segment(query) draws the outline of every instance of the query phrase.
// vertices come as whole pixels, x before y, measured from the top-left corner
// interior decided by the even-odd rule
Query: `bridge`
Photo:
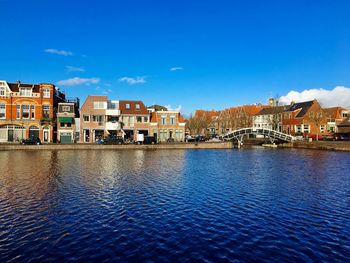
[[[280,140],[286,142],[290,142],[295,140],[296,139],[292,136],[275,130],[260,128],[243,128],[227,133],[221,137],[225,140],[234,140],[234,139],[238,140],[239,145],[241,145],[243,141],[243,136],[252,134],[255,135],[264,135],[264,136],[269,138],[272,144],[276,140]]]

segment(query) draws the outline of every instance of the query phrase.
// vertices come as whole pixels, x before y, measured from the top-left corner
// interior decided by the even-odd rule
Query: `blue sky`
[[[271,96],[282,96],[293,90],[300,92],[307,89],[332,89],[336,86],[350,86],[350,1],[267,1],[239,0],[193,1],[183,0],[77,1],[36,1],[0,0],[1,19],[0,30],[2,37],[0,44],[0,79],[36,83],[47,82],[56,84],[70,96],[79,96],[83,101],[88,94],[106,94],[113,99],[141,99],[148,105],[155,103],[175,107],[181,105],[183,112],[187,114],[197,108],[220,109],[238,104],[264,102]]]

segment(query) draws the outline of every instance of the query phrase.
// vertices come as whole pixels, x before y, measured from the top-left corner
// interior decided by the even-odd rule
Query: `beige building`
[[[79,117],[79,98],[72,100],[67,100],[67,102],[62,102],[58,104],[57,117],[57,141],[60,143],[72,143],[76,142],[77,138],[76,129],[76,117]]]
[[[170,141],[183,142],[185,139],[185,120],[178,111],[166,111],[155,111],[151,113],[150,128],[150,134],[156,137],[159,142],[165,142]]]
[[[92,143],[96,142],[101,139],[105,136],[105,125],[107,105],[108,100],[106,96],[88,96],[86,100],[82,106],[80,112],[80,142],[87,143]]]

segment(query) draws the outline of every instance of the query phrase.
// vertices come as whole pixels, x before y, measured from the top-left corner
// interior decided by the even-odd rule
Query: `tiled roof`
[[[325,108],[323,109],[325,112],[327,116],[328,117],[332,118],[336,118],[340,117],[341,119],[341,111],[346,111],[348,110],[342,107],[332,107],[330,108]]]
[[[148,114],[148,110],[147,109],[142,101],[134,101],[120,100],[119,102],[119,106],[121,114],[139,114],[146,115]],[[136,109],[136,104],[138,104],[140,105],[140,109]],[[126,106],[128,103],[130,106],[129,110],[128,108],[127,110]]]

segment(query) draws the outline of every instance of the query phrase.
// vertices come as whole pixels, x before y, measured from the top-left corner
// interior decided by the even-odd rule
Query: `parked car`
[[[41,145],[41,141],[40,138],[36,137],[31,137],[27,139],[23,139],[21,142],[21,144],[26,145]]]
[[[124,139],[120,136],[109,136],[107,137],[103,140],[103,144],[110,145],[118,144],[119,145],[124,144]]]
[[[317,134],[308,134],[308,139],[310,139],[310,137],[313,141],[317,141],[318,138],[318,141],[322,141],[323,139],[323,135],[319,134],[318,133],[318,137]]]
[[[186,135],[185,140],[187,142],[195,142],[195,138],[190,135]]]
[[[156,137],[152,136],[145,136],[144,139],[143,144],[157,144],[157,140]]]
[[[334,137],[335,140],[338,141],[345,141],[349,140],[349,135],[345,134],[335,134]]]
[[[330,134],[323,136],[323,140],[328,141],[334,141],[335,139],[334,135],[333,134]]]

